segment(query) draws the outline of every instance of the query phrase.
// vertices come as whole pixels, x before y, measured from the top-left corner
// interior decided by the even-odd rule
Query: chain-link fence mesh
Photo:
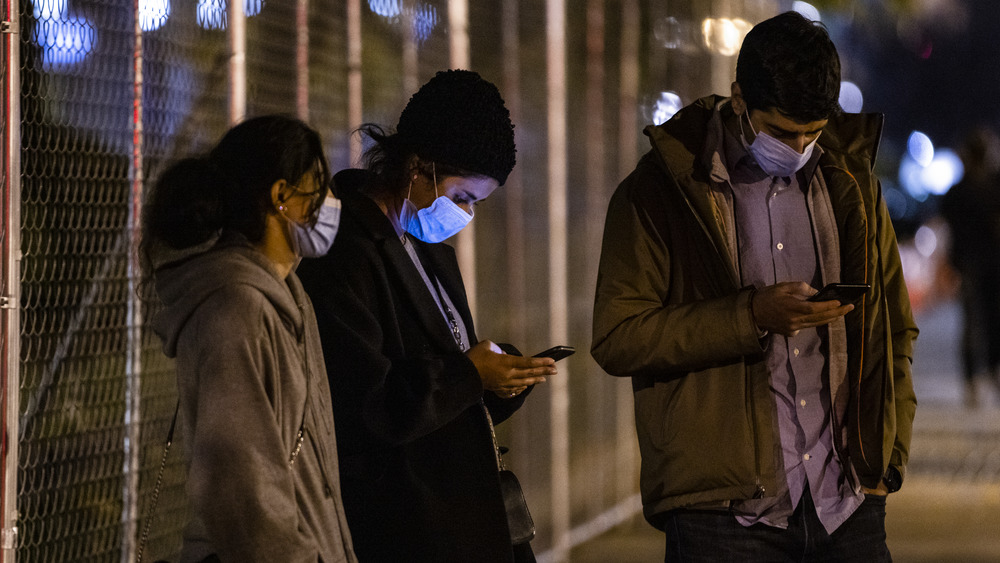
[[[21,0],[22,201],[22,307],[17,561],[117,561],[133,538],[123,538],[122,515],[132,494],[142,531],[176,399],[174,376],[153,332],[143,329],[141,342],[129,342],[130,305],[142,306],[140,319],[150,320],[154,305],[129,289],[130,213],[134,107],[135,6],[141,23],[142,175],[148,185],[172,159],[207,149],[228,127],[229,50],[225,1]],[[470,66],[501,87],[515,120],[519,162],[507,185],[476,212],[477,333],[482,338],[511,342],[529,354],[556,344],[573,344],[579,352],[563,364],[569,368],[571,522],[583,524],[636,492],[634,437],[622,448],[622,420],[632,426],[628,382],[605,376],[589,356],[591,311],[599,243],[607,200],[622,174],[619,158],[641,150],[641,112],[620,110],[623,6],[632,4],[641,15],[637,83],[648,85],[649,1],[568,2],[566,54],[569,120],[568,279],[569,342],[549,342],[548,185],[545,2],[524,0],[469,1]],[[334,170],[349,166],[348,86],[346,1],[340,0],[243,0],[246,13],[247,114],[300,113],[305,100],[309,122],[321,132]],[[414,89],[449,64],[448,0],[362,0],[362,119],[392,128]],[[520,476],[539,530],[536,552],[551,546],[549,391],[542,385],[513,419],[497,429],[512,449],[507,459]],[[181,442],[172,447],[144,559],[176,558],[186,514]],[[139,444],[125,444],[129,356],[137,353],[141,394]],[[127,491],[127,453],[138,448],[139,491]],[[309,27],[305,69],[297,45],[301,20]],[[309,89],[305,99],[296,87],[305,75]]]

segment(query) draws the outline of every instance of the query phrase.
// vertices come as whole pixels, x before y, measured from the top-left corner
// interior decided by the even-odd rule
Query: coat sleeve
[[[419,327],[402,325],[400,317],[413,307],[404,296],[393,290],[376,251],[361,245],[342,245],[331,254],[303,266],[298,273],[312,300],[320,330],[336,416],[339,450],[348,454],[376,450],[411,442],[442,427],[479,401],[484,391],[476,368],[464,353],[443,351],[431,342]]]
[[[672,238],[683,232],[687,245],[699,235],[690,231],[699,228],[695,220],[688,221],[689,225],[670,225],[669,221],[680,221],[687,209],[671,209],[671,203],[657,196],[652,186],[662,187],[667,179],[641,166],[618,187],[609,204],[599,266],[593,321],[592,356],[610,375],[629,376],[645,373],[685,373],[735,361],[742,356],[761,352],[761,345],[749,309],[751,290],[746,289],[719,296],[709,296],[708,280],[696,279],[698,265],[688,258],[695,256],[688,248],[683,261],[671,251]]]
[[[892,391],[895,427],[895,437],[889,462],[905,476],[905,467],[907,463],[913,423],[917,403],[912,378],[912,361],[914,344],[918,334],[918,329],[914,320],[905,282],[896,238],[884,200],[879,207],[880,243],[885,283],[884,296],[889,300],[887,309],[891,328],[892,372]]]
[[[288,461],[291,448],[282,434],[278,410],[285,409],[284,416],[301,417],[301,407],[283,403],[273,396],[276,378],[290,375],[279,372],[282,361],[276,357],[272,329],[281,324],[274,311],[259,292],[247,286],[235,286],[217,291],[197,309],[182,337],[180,356],[191,358],[183,367],[195,373],[181,389],[182,407],[191,428],[185,434],[189,456],[188,490],[193,507],[221,561],[279,561],[316,562],[319,556],[316,541],[299,521],[293,473]],[[287,397],[285,403],[299,403]]]

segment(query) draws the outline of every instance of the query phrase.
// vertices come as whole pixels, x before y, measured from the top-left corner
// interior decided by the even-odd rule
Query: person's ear
[[[741,115],[746,109],[746,103],[742,95],[742,92],[739,83],[734,81],[731,85],[731,105],[734,112],[737,116]]]
[[[283,211],[286,200],[291,196],[291,188],[285,179],[279,179],[272,184],[271,193],[272,205],[276,210]]]
[[[416,154],[412,154],[407,161],[407,172],[409,180],[414,180],[420,175],[421,171],[420,160]]]

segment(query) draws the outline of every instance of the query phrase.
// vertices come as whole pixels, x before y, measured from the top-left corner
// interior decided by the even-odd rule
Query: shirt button
[[[804,460],[806,461],[810,460],[811,457],[810,454],[804,454],[803,457]]]
[[[776,246],[776,247],[778,250],[782,250],[783,248],[783,243],[781,243],[779,242]]]
[[[794,355],[797,357],[800,353],[799,349],[797,348],[796,347],[793,351]]]
[[[800,405],[803,407],[805,407],[807,403],[804,399],[800,401]]]

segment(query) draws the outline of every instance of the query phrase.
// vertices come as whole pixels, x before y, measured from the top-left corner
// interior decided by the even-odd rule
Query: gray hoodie
[[[313,309],[294,272],[282,280],[269,260],[239,236],[227,236],[207,250],[197,248],[186,255],[156,256],[155,287],[164,307],[155,317],[152,326],[163,342],[165,355],[175,358],[180,402],[179,427],[182,433],[192,516],[185,530],[181,562],[199,561],[214,553],[223,561],[356,562],[342,504],[330,392]]]

